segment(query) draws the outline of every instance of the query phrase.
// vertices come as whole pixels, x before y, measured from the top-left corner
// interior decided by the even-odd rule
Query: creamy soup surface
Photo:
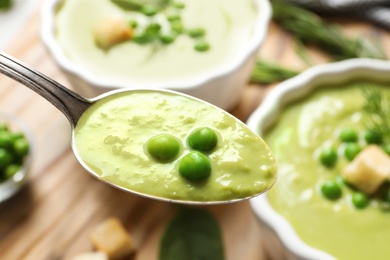
[[[263,140],[247,128],[245,124],[237,120],[224,111],[213,106],[207,105],[195,99],[164,93],[144,90],[119,93],[99,101],[83,114],[74,132],[76,150],[83,162],[98,174],[100,178],[122,187],[146,194],[181,200],[210,201],[217,201],[235,199],[247,197],[269,189],[276,180],[276,163],[271,151]],[[209,178],[200,182],[192,181],[182,177],[178,172],[178,162],[187,154],[194,150],[187,144],[187,139],[191,132],[200,127],[208,127],[214,129],[218,136],[218,143],[212,151],[202,153],[211,161],[211,174]],[[171,134],[180,141],[180,153],[174,158],[166,162],[159,162],[145,152],[145,146],[151,138],[159,134]]]
[[[340,144],[339,135],[341,130],[350,127],[361,133],[365,128],[365,118],[367,114],[362,112],[362,106],[366,103],[361,90],[368,85],[378,88],[389,96],[390,89],[386,85],[359,83],[355,83],[344,87],[332,88],[325,88],[318,90],[307,98],[292,104],[285,108],[278,121],[264,136],[264,140],[268,143],[275,155],[278,165],[279,180],[267,194],[272,207],[290,222],[301,239],[308,244],[331,254],[337,259],[343,260],[356,259],[367,259],[384,260],[390,258],[390,248],[388,244],[390,237],[390,211],[381,209],[379,203],[373,200],[366,208],[360,209],[354,207],[351,202],[351,194],[353,189],[343,186],[341,199],[333,201],[325,198],[320,191],[320,185],[327,180],[337,179],[348,161],[342,158],[343,145]],[[329,146],[338,147],[339,158],[336,165],[332,168],[324,167],[319,161],[319,154],[322,149]],[[364,142],[361,136],[359,142],[364,146]]]
[[[128,11],[117,6],[109,0],[65,0],[58,10],[55,17],[56,37],[61,47],[70,59],[95,74],[121,81],[140,82],[152,84],[156,82],[167,85],[194,78],[224,65],[237,57],[239,53],[246,48],[253,37],[255,21],[258,13],[257,8],[253,0],[179,0],[186,6],[181,12],[181,21],[185,28],[204,28],[206,32],[204,38],[210,45],[210,50],[203,52],[194,51],[194,39],[184,34],[180,35],[173,43],[165,45],[145,44],[137,44],[131,41],[127,41],[116,46],[107,51],[100,49],[96,46],[93,31],[97,24],[107,17],[122,17],[128,21],[136,20],[141,22],[146,19],[138,12]],[[162,25],[162,32],[169,30],[163,14],[158,14],[153,19]]]

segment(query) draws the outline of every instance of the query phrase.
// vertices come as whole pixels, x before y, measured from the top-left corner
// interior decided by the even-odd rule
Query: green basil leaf
[[[176,260],[180,259],[191,260],[224,260],[224,253],[220,229],[218,223],[212,214],[204,210],[196,209],[183,209],[168,225],[163,235],[160,246],[159,260]]]

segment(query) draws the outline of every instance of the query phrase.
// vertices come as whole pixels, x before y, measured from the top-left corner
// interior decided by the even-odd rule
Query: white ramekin
[[[285,106],[294,101],[308,95],[325,84],[334,86],[339,84],[341,88],[344,83],[359,79],[363,80],[382,81],[390,82],[390,62],[377,60],[365,59],[352,59],[350,60],[315,66],[305,71],[299,75],[293,78],[283,82],[270,91],[259,107],[252,113],[246,124],[255,132],[262,136],[272,125],[276,123],[281,112]],[[288,221],[275,211],[270,204],[266,193],[250,200],[250,204],[255,214],[260,221],[261,226],[267,238],[265,242],[266,249],[273,259],[296,259],[319,260],[334,260],[334,257],[324,252],[310,246],[303,242],[297,235],[293,228]]]
[[[247,47],[242,49],[240,54],[236,58],[204,75],[197,76],[190,80],[179,81],[169,86],[162,85],[144,86],[130,82],[121,82],[114,79],[104,78],[103,76],[94,74],[87,69],[69,60],[57,41],[55,35],[55,26],[54,21],[55,11],[59,4],[67,0],[46,0],[43,5],[41,15],[41,37],[45,45],[67,77],[73,89],[80,94],[86,97],[91,98],[116,88],[163,88],[182,92],[191,95],[209,102],[223,109],[227,110],[232,108],[237,104],[250,76],[260,47],[266,36],[272,12],[269,0],[253,0],[259,10],[252,39],[248,43]]]

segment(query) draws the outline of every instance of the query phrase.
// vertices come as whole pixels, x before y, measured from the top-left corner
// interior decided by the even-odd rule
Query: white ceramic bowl
[[[390,62],[377,60],[363,59],[352,59],[345,61],[322,65],[318,65],[307,70],[299,75],[280,84],[273,89],[258,108],[252,113],[247,122],[250,128],[261,136],[278,120],[278,116],[285,106],[297,99],[307,96],[322,85],[341,85],[355,79],[364,79],[376,81],[380,80],[390,82]],[[267,194],[264,194],[250,200],[251,207],[258,218],[265,233],[265,245],[267,250],[273,259],[293,259],[328,260],[334,260],[335,258],[325,252],[321,251],[306,244],[298,237],[293,228],[288,221],[275,211],[268,202]]]
[[[86,68],[72,62],[63,51],[57,41],[55,35],[55,30],[54,17],[56,8],[65,0],[47,0],[44,4],[42,9],[41,30],[41,35],[45,45],[67,77],[73,89],[80,94],[86,97],[93,97],[115,88],[165,88],[185,93],[207,101],[223,109],[227,110],[236,105],[249,78],[253,68],[256,58],[259,49],[266,36],[271,16],[271,8],[269,0],[253,0],[258,9],[258,13],[253,36],[247,44],[247,47],[242,49],[238,55],[228,63],[222,65],[207,73],[207,75],[196,75],[190,80],[181,80],[173,83],[168,86],[160,84],[155,84],[151,86],[148,84],[143,85],[120,81],[112,78],[106,78],[100,75],[95,75]]]
[[[25,138],[29,141],[30,146],[29,153],[25,157],[23,161],[22,167],[20,169],[13,177],[1,182],[0,183],[0,203],[7,200],[17,193],[20,189],[26,182],[30,168],[32,160],[32,156],[33,142],[32,135],[30,129],[16,116],[4,113],[0,113],[0,123],[6,123],[8,126],[11,132],[19,132],[23,133]]]

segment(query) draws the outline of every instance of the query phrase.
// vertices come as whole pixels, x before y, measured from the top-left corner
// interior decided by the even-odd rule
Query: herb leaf
[[[251,83],[262,84],[268,84],[282,81],[297,75],[299,73],[298,71],[294,71],[284,67],[264,61],[265,60],[257,60],[254,68],[251,75],[250,80]]]
[[[363,111],[368,114],[368,118],[369,118],[366,122],[366,127],[370,130],[375,132],[381,135],[384,140],[389,141],[390,136],[390,96],[386,95],[379,89],[372,87],[367,87],[362,89],[365,99],[365,103],[363,107]]]
[[[208,211],[197,209],[183,209],[168,225],[163,236],[160,247],[159,260],[175,260],[179,259],[194,260],[200,259],[205,260],[224,260],[224,254],[221,236],[219,226],[214,217]]]

